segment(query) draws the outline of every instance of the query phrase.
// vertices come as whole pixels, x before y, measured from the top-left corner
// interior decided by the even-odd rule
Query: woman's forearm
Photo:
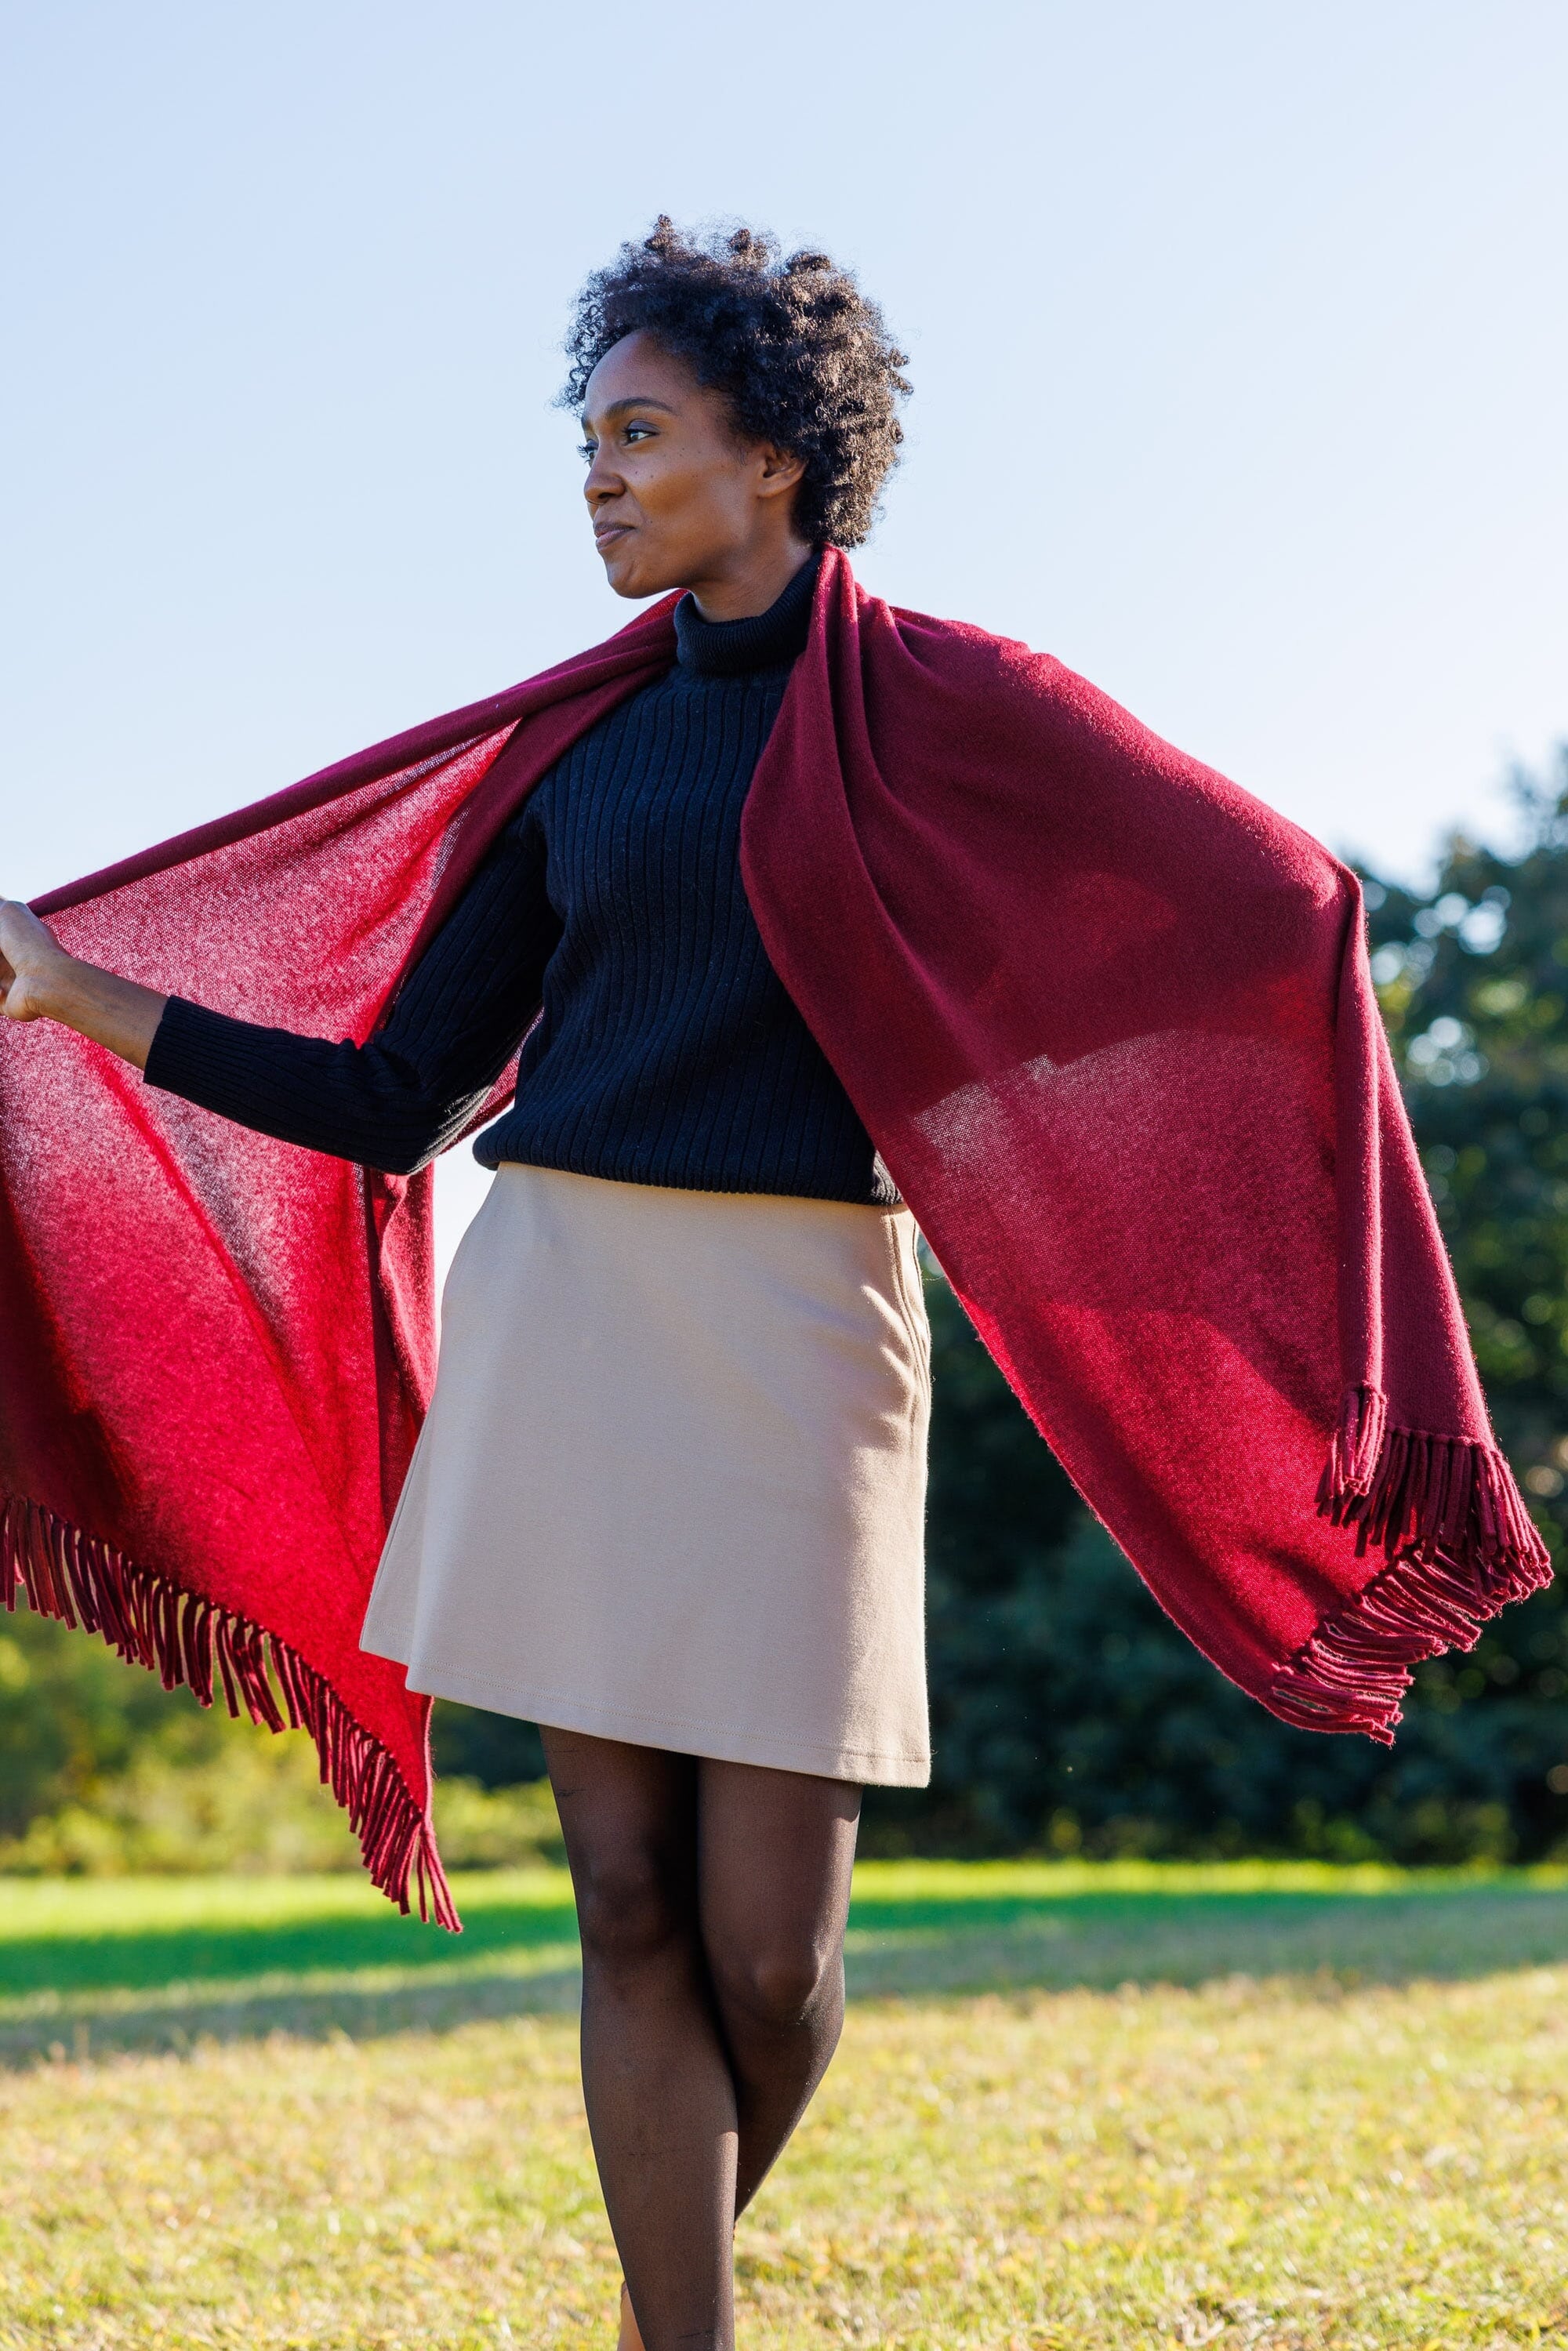
[[[143,1070],[167,1001],[167,996],[62,954],[57,966],[50,968],[45,977],[42,1010],[44,1014],[112,1050],[138,1069]]]

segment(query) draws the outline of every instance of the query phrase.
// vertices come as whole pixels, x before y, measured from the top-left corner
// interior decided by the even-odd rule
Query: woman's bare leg
[[[841,2015],[841,1934],[860,1791],[831,1781],[680,1756],[549,1729],[543,1734],[576,1890],[584,1960],[583,2092],[606,2203],[646,2351],[733,2351],[732,2238],[740,2159],[742,2200],[749,2197],[787,2138],[831,2057]]]

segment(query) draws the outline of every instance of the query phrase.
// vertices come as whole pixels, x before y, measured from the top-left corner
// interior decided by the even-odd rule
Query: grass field
[[[883,1864],[860,1870],[850,1943],[852,2006],[842,2052],[815,2107],[739,2236],[743,2342],[758,2351],[855,2343],[932,2351],[1214,2345],[1259,2351],[1361,2351],[1361,2346],[1568,2345],[1568,1885],[1561,1872],[1490,1879],[1320,1867]],[[610,2346],[616,2266],[599,2206],[575,2077],[574,1945],[564,1877],[546,1871],[471,1876],[457,1888],[468,1931],[456,1941],[397,1919],[354,1879],[0,1882],[0,2346],[256,2347],[256,2351],[466,2351],[469,2346]]]

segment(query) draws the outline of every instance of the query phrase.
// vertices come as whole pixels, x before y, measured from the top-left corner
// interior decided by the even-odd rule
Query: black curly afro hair
[[[641,329],[690,366],[702,384],[725,395],[739,434],[806,459],[793,509],[796,529],[812,546],[854,547],[866,538],[877,511],[878,494],[904,439],[895,403],[911,390],[878,307],[861,293],[852,277],[818,251],[802,251],[782,257],[777,238],[742,226],[700,238],[684,234],[663,215],[645,242],[624,244],[615,260],[586,280],[565,345],[571,365],[559,404],[580,408],[591,371],[618,340]]]

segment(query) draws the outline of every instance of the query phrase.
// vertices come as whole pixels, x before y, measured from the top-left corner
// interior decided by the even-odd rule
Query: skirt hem
[[[852,1749],[831,1750],[764,1735],[739,1736],[732,1728],[632,1713],[625,1708],[507,1685],[504,1690],[485,1677],[443,1667],[422,1668],[419,1683],[411,1678],[414,1669],[407,1658],[394,1657],[411,1674],[410,1687],[427,1695],[562,1729],[676,1752],[869,1785],[924,1787],[930,1782],[929,1756],[898,1756]],[[369,1654],[389,1655],[361,1640]]]

